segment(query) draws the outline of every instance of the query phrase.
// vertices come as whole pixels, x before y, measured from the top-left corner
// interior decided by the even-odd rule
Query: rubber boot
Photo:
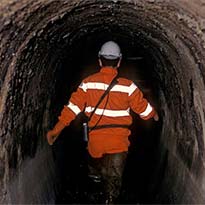
[[[105,205],[114,205],[115,204],[112,196],[107,196],[109,197],[106,197]]]
[[[122,177],[126,160],[127,156],[127,152],[121,152],[123,153],[107,154],[103,157],[103,159],[102,166],[103,164],[102,172],[102,176],[104,180],[104,184],[106,195],[107,196],[106,199],[105,203],[108,204],[115,204],[120,194],[122,181]]]

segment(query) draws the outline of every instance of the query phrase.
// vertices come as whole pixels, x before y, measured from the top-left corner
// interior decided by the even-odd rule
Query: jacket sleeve
[[[65,105],[61,112],[60,116],[58,117],[59,121],[63,123],[66,126],[68,126],[72,120],[74,120],[77,115],[81,112],[83,111],[86,101],[86,93],[85,84],[82,82],[75,93],[74,91],[71,96],[67,105]]]
[[[129,97],[129,103],[130,107],[135,113],[139,114],[139,115],[143,120],[147,120],[153,117],[156,113],[154,109],[150,104],[143,96],[143,94],[139,88],[135,85],[134,84],[135,88],[134,90]]]

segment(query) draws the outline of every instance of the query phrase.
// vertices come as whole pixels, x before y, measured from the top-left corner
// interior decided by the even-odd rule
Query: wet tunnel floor
[[[72,125],[65,129],[55,144],[53,148],[54,157],[59,181],[59,185],[57,189],[57,195],[56,204],[95,204],[104,203],[103,189],[101,184],[92,182],[88,177],[87,162],[87,153],[86,146],[81,139],[81,131]],[[150,193],[150,186],[152,182],[152,175],[156,161],[157,141],[157,133],[158,125],[152,122],[152,120],[145,122],[137,118],[138,129],[133,129],[132,134],[130,137],[131,144],[123,177],[123,182],[121,194],[119,198],[119,204],[123,204],[154,203],[154,193]],[[147,124],[151,124],[150,128],[147,128]]]

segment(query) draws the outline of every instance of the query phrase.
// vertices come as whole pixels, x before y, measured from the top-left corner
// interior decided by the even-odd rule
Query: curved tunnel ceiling
[[[149,56],[154,66],[148,72],[156,83],[154,90],[158,98],[153,100],[157,105],[163,122],[159,144],[158,157],[158,163],[155,170],[157,178],[161,172],[162,165],[166,165],[163,175],[163,181],[160,186],[162,198],[170,198],[171,203],[204,203],[205,183],[205,173],[204,140],[205,136],[204,117],[205,91],[204,84],[205,70],[204,66],[205,34],[205,18],[204,14],[205,6],[203,1],[166,1],[160,0],[134,1],[96,1],[92,0],[82,1],[78,0],[68,1],[45,0],[29,1],[23,0],[19,2],[14,0],[9,1],[3,0],[0,5],[0,37],[1,41],[0,56],[1,73],[0,78],[0,147],[0,182],[1,186],[0,197],[2,202],[41,202],[45,199],[38,197],[44,189],[49,190],[49,180],[52,176],[52,163],[46,164],[40,169],[35,168],[36,176],[29,182],[37,188],[36,195],[28,195],[26,187],[26,173],[31,165],[37,167],[50,156],[49,149],[45,147],[43,136],[54,121],[57,114],[54,110],[56,100],[54,96],[59,92],[58,85],[60,78],[62,65],[65,60],[70,61],[83,54],[83,47],[86,41],[91,43],[92,52],[98,49],[102,42],[112,37],[120,42],[125,52],[135,48],[142,50],[143,55]],[[72,77],[68,77],[74,83],[80,80],[78,76],[81,71],[69,68]],[[42,170],[47,173],[44,184],[36,185],[36,181],[40,176]],[[24,194],[21,198],[17,200],[19,186]],[[158,180],[152,180],[154,184]]]

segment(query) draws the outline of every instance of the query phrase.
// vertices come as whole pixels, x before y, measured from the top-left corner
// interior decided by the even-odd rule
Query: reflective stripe
[[[153,109],[151,105],[148,103],[148,104],[145,111],[140,114],[140,116],[145,117],[146,117],[151,113]]]
[[[83,89],[84,92],[88,91],[87,90],[87,84],[85,83],[81,83],[79,86],[79,88]]]
[[[137,87],[133,82],[130,86],[116,85],[111,89],[111,91],[115,91],[119,92],[128,93],[129,97],[137,88]]]
[[[133,82],[129,87],[129,97],[137,88],[137,87]]]
[[[81,112],[80,108],[76,105],[72,104],[74,103],[68,102],[70,103],[66,106],[69,108],[77,115]]]
[[[84,90],[86,93],[87,89],[106,90],[107,89],[109,85],[104,83],[92,82],[88,83],[83,83],[78,87]],[[128,93],[129,97],[137,88],[137,87],[133,82],[130,86],[118,85],[114,85],[114,86],[111,90],[111,91],[118,92]]]
[[[100,115],[102,115],[110,117],[120,117],[129,116],[129,111],[130,111],[129,107],[127,110],[113,110],[103,109],[97,108],[95,112],[95,114]],[[94,109],[94,107],[86,107],[85,112],[88,112],[89,113],[93,111]]]
[[[78,87],[84,90],[86,93],[87,89],[105,90],[107,89],[109,85],[104,83],[92,82],[90,83],[83,83]]]

